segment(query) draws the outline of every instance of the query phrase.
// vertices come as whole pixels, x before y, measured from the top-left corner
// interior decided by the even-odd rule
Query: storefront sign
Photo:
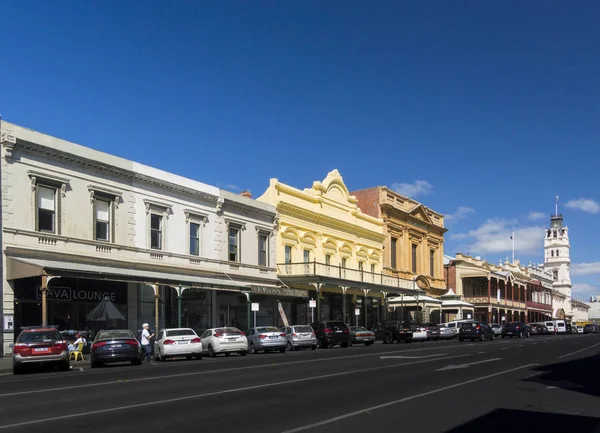
[[[4,326],[3,328],[5,332],[9,332],[14,331],[14,317],[11,313],[10,315],[4,315]]]
[[[360,309],[355,309],[355,315],[358,316],[360,315]]]
[[[282,296],[297,297],[308,297],[308,290],[286,288],[280,287],[266,287],[262,286],[260,287],[251,287],[251,293],[270,295]]]
[[[316,300],[314,299],[310,299],[309,302],[309,307],[312,308],[316,308],[317,304],[316,306]]]
[[[252,303],[251,306],[251,311],[259,311],[259,303]]]
[[[107,298],[113,302],[117,302],[117,295],[115,292],[87,290],[83,289],[74,289],[67,287],[54,286],[52,287],[48,287],[46,294],[46,300],[53,300],[76,301],[88,301],[97,302],[101,301],[105,298]],[[37,286],[36,295],[36,299],[42,299],[41,286]]]

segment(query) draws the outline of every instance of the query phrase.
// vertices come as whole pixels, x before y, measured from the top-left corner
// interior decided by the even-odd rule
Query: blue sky
[[[559,194],[560,208],[571,231],[574,291],[581,299],[600,292],[600,253],[597,247],[600,200],[598,169],[600,130],[600,3],[596,1],[412,2],[377,1],[229,2],[6,1],[1,6],[0,112],[8,121],[238,192],[245,188],[260,196],[272,176],[302,189],[323,178],[330,169],[339,168],[350,190],[385,184],[407,192],[435,210],[447,214],[446,253],[463,252],[481,256],[495,263],[511,254],[510,232],[516,231],[516,255],[523,262],[542,262],[543,233]]]

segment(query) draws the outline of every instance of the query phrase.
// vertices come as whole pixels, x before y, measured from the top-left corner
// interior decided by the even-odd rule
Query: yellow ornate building
[[[311,187],[301,190],[271,179],[269,188],[258,200],[275,206],[279,216],[276,248],[279,278],[288,288],[309,290],[309,296],[317,302],[313,309],[310,300],[295,298],[292,302],[291,313],[294,323],[309,323],[314,320],[343,320],[349,323],[374,324],[383,319],[386,295],[414,294],[414,281],[383,273],[383,254],[385,237],[383,220],[363,213],[358,206],[356,197],[351,196],[339,172],[333,169],[322,182],[315,181]]]

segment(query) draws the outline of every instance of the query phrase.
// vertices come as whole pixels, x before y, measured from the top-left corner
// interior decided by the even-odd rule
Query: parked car
[[[463,319],[461,320],[457,320],[442,324],[440,325],[451,329],[455,332],[455,335],[458,335],[460,327],[463,323],[469,323],[473,322],[473,320],[467,319]]]
[[[291,325],[293,326],[285,327],[282,329],[286,336],[287,343],[286,348],[289,351],[310,347],[314,351],[317,347],[317,342],[316,335],[312,327],[305,325]]]
[[[584,326],[583,333],[586,334],[590,333],[592,334],[596,334],[600,333],[600,328],[598,325],[592,324],[588,324]]]
[[[391,321],[385,321],[377,325],[375,331],[376,340],[382,341],[386,344],[390,344],[396,341],[398,342],[403,341],[408,343],[412,341],[413,333],[417,326],[413,323],[406,321],[393,320]]]
[[[368,330],[362,326],[350,326],[350,345],[359,344],[364,344],[366,347],[374,343],[376,339],[374,331]]]
[[[232,353],[237,353],[242,356],[246,356],[248,349],[248,341],[244,333],[236,327],[221,327],[219,328],[215,328],[207,329],[200,337],[202,344],[202,353],[212,357],[222,353],[228,356]]]
[[[524,323],[519,321],[509,322],[504,324],[502,330],[502,338],[515,336],[520,338],[525,337],[529,337],[530,333],[529,329]]]
[[[156,360],[163,361],[169,358],[185,356],[188,360],[194,357],[200,361],[202,358],[202,343],[200,338],[192,328],[171,328],[161,330],[158,337],[155,342],[154,352]]]
[[[438,325],[434,323],[426,323],[422,325],[421,325],[426,331],[428,340],[435,340],[439,339],[440,335],[440,329]]]
[[[422,326],[418,326],[413,330],[411,342],[412,341],[417,341],[424,342],[428,340],[428,335],[427,328],[426,328]]]
[[[68,344],[61,335],[56,328],[41,327],[25,329],[21,332],[12,348],[12,361],[13,375],[21,374],[26,366],[38,366],[48,364],[54,364],[64,371],[68,371],[70,368]]]
[[[490,326],[482,322],[476,321],[464,323],[460,326],[458,337],[459,341],[464,341],[466,338],[472,341],[477,340],[483,341],[487,339],[494,340],[496,335],[493,330]]]
[[[315,332],[317,340],[317,344],[319,348],[329,348],[338,345],[345,348],[349,346],[350,338],[350,331],[348,327],[344,322],[338,321],[327,321],[323,322],[316,322],[311,325]]]
[[[267,352],[274,351],[278,351],[285,354],[287,342],[286,333],[281,331],[279,328],[272,326],[263,326],[249,329],[247,337],[249,352],[255,354],[261,351]]]
[[[133,332],[128,329],[118,329],[116,330],[104,330],[98,332],[91,346],[90,353],[91,368],[95,368],[104,363],[119,362],[129,362],[133,365],[141,365],[141,347]]]
[[[440,325],[439,329],[440,335],[439,334],[439,339],[451,339],[456,338],[457,335],[453,329],[443,326]]]
[[[495,336],[500,336],[502,333],[502,326],[499,324],[497,323],[493,323],[488,325],[493,329]]]
[[[584,327],[581,325],[575,325],[574,328],[575,328],[577,333],[583,334],[584,332]]]

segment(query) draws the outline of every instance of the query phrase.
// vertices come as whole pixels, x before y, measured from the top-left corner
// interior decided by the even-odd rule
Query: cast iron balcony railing
[[[387,275],[381,273],[374,273],[358,269],[345,268],[341,266],[330,265],[313,261],[314,262],[291,263],[277,264],[279,276],[313,276],[326,277],[352,281],[406,289],[416,289],[415,281]]]

